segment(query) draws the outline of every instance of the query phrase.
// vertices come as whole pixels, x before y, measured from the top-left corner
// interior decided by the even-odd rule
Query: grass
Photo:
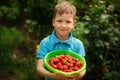
[[[0,69],[0,80],[3,80],[1,79],[5,80],[43,80],[42,77],[39,77],[36,72],[36,59],[32,57],[25,57],[27,58],[17,59],[11,59],[7,61],[9,62],[1,63],[0,66],[1,64]],[[4,79],[3,78],[4,76]]]
[[[2,26],[0,26],[0,80],[43,80],[43,78],[37,75],[36,70],[36,56],[34,55],[29,54],[31,52],[29,51],[27,50],[31,49],[32,47],[32,49],[31,53],[34,54],[33,48],[34,50],[34,45],[29,44],[25,45],[25,43],[29,42],[28,40],[24,41],[24,43],[22,43],[23,37],[23,36],[20,31],[19,31],[15,28],[8,29]],[[14,47],[19,47],[17,46],[22,46],[22,48],[17,49]],[[16,53],[16,52],[18,52],[18,55],[16,56],[12,55]],[[25,55],[21,57],[19,55]],[[30,48],[26,50],[26,47],[28,48]],[[29,53],[27,54],[25,53]]]

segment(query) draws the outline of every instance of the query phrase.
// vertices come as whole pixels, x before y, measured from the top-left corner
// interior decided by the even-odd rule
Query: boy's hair
[[[67,13],[73,14],[73,18],[75,19],[76,13],[76,7],[72,4],[69,2],[63,1],[65,2],[62,2],[58,4],[55,6],[54,11],[53,18],[57,17],[56,16],[56,14],[63,15],[61,14],[66,13],[69,14]]]

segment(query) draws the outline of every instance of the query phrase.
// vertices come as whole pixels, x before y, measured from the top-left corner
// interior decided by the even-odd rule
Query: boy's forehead
[[[56,10],[56,14],[61,14],[62,15],[63,13],[70,14],[68,13],[72,14],[75,14],[73,9],[71,8],[66,8],[62,7],[64,8],[60,8]]]
[[[64,12],[57,12],[56,15],[60,15],[67,14],[74,15],[74,13],[72,12],[66,11],[62,11]]]
[[[57,13],[55,16],[55,18],[64,16],[69,18],[73,18],[74,20],[74,15],[70,13],[66,13],[60,14]]]
[[[74,16],[74,14],[69,12],[58,13],[58,11],[55,16],[55,17],[58,16],[62,16],[63,14],[67,15]]]

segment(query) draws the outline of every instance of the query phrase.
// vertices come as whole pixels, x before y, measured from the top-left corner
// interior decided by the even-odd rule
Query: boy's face
[[[70,13],[66,14],[68,13],[63,13],[62,15],[56,14],[55,18],[54,18],[52,23],[56,31],[56,35],[59,36],[63,37],[61,36],[66,37],[64,36],[68,37],[69,34],[74,27],[75,25],[75,21],[73,15],[74,14],[68,14]]]

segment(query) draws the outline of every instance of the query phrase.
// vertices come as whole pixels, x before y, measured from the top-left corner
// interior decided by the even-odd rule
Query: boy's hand
[[[56,80],[81,80],[79,79],[83,78],[84,74],[85,76],[86,70],[85,68],[85,70],[78,74],[68,77],[65,76],[61,74],[53,73],[52,72],[51,78],[55,79]]]
[[[53,73],[54,76],[53,76],[55,80],[75,80],[73,76],[71,77],[67,77],[61,74],[59,74]]]
[[[72,76],[71,78],[74,80],[81,80],[79,79],[83,78],[84,74],[85,76],[86,70],[85,68],[85,70],[78,74]]]

